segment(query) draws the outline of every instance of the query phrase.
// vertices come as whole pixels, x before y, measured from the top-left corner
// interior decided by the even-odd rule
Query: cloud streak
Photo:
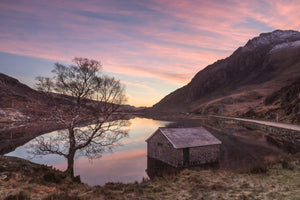
[[[113,0],[109,1],[98,1],[94,0],[82,1],[77,0],[71,1],[23,1],[19,0],[11,1],[5,0],[0,2],[0,24],[2,28],[0,34],[0,51],[10,53],[67,62],[71,61],[74,56],[81,56],[101,60],[105,70],[111,73],[118,74],[125,78],[128,84],[135,87],[144,87],[131,80],[135,77],[149,79],[169,85],[169,92],[181,85],[188,83],[195,73],[217,60],[230,55],[236,48],[245,44],[247,40],[263,32],[267,32],[277,29],[300,29],[300,5],[298,0],[281,1],[262,0],[244,1],[233,0],[221,1],[217,0],[211,1],[198,0],[194,1],[169,0],[161,1],[157,0],[141,1],[134,0],[124,1]],[[160,97],[164,90],[144,88],[150,92],[158,91]],[[129,92],[132,97],[134,91]]]

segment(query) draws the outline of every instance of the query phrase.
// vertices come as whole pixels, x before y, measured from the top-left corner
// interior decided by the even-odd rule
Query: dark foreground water
[[[176,127],[183,127],[204,126],[215,136],[222,141],[220,158],[219,163],[215,167],[226,170],[236,170],[243,171],[249,169],[253,166],[262,163],[266,160],[283,155],[285,152],[267,141],[266,138],[266,133],[259,131],[247,129],[236,124],[213,121],[189,120],[180,120],[174,123],[141,118],[130,119],[131,124],[129,133],[129,137],[121,140],[122,145],[115,148],[112,153],[106,153],[99,159],[91,161],[85,157],[80,157],[75,160],[75,175],[80,175],[82,181],[90,185],[102,185],[108,182],[121,182],[125,183],[139,181],[148,177],[146,172],[147,166],[147,149],[145,140],[159,127],[167,126]],[[66,170],[66,161],[63,157],[55,155],[46,155],[48,156],[38,157],[30,160],[33,162],[50,165],[61,170]],[[31,155],[27,153],[28,146],[35,141],[33,140],[26,144],[17,148],[16,150],[6,155],[28,159]],[[148,172],[158,171],[162,168],[170,172],[175,170],[167,167],[156,161],[152,162],[148,161]],[[58,130],[45,135],[53,135],[58,134]]]

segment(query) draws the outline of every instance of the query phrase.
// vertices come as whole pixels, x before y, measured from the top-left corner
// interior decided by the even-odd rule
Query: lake
[[[157,128],[166,126],[171,127],[194,127],[203,126],[222,142],[220,157],[217,168],[228,170],[247,171],[256,166],[270,160],[275,160],[276,158],[286,154],[286,152],[268,141],[267,137],[267,133],[257,130],[249,129],[232,122],[220,122],[213,120],[208,120],[204,121],[188,119],[184,120],[175,120],[173,123],[165,121],[160,121],[142,118],[135,118],[130,120],[131,124],[129,128],[129,137],[123,139],[119,142],[123,145],[115,147],[112,153],[104,153],[100,159],[90,160],[85,157],[78,157],[75,161],[75,175],[80,175],[82,182],[92,185],[103,185],[108,182],[120,182],[127,183],[141,180],[148,177],[146,171],[148,161],[148,171],[157,172],[167,169],[167,172],[171,171],[168,166],[162,165],[158,161],[147,160],[147,145],[145,141]],[[32,162],[49,165],[61,170],[65,170],[67,162],[63,157],[55,155],[46,155],[48,156],[38,157],[31,159]],[[35,141],[33,140],[24,145],[19,147],[14,151],[5,155],[28,159],[32,155],[28,153],[28,147]],[[53,131],[42,136],[58,134],[61,131]]]
[[[120,141],[121,145],[114,148],[112,152],[103,153],[102,158],[91,160],[85,157],[78,157],[75,161],[75,166],[74,171],[75,175],[80,175],[82,182],[92,185],[103,185],[108,182],[121,182],[125,183],[137,181],[140,181],[144,178],[148,177],[145,171],[147,167],[147,145],[145,141],[158,127],[164,127],[171,122],[160,121],[142,118],[135,118],[130,120],[129,120],[131,124],[129,128],[129,137],[124,138]],[[65,170],[67,166],[67,161],[64,157],[53,154],[29,159],[33,156],[29,152],[28,154],[29,147],[34,141],[33,139],[24,145],[19,147],[14,151],[5,155],[28,159],[35,163],[50,165],[61,170]],[[58,134],[61,130],[59,131],[54,131],[43,135],[45,138],[48,135],[53,135]]]

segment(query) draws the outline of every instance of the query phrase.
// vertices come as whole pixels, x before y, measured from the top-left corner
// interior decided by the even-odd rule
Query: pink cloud
[[[299,11],[300,9],[300,5],[299,1],[291,0],[293,1],[284,1],[280,0],[282,1],[268,1],[269,3],[272,7],[273,12],[272,14],[270,10],[270,15],[271,17],[266,16],[262,16],[262,20],[280,29],[292,29],[299,30],[300,28],[300,15]]]
[[[146,92],[151,92],[153,94],[154,92],[154,94],[158,92],[154,89],[155,88],[150,87],[145,84],[137,83],[126,81],[122,81],[123,84],[132,86],[140,88],[145,89],[148,91]]]
[[[124,4],[119,2],[77,1],[56,1],[29,1],[25,3],[11,4],[4,2],[0,2],[0,11],[7,17],[0,20],[5,25],[0,34],[0,51],[21,55],[25,55],[66,62],[70,62],[74,56],[81,56],[101,60],[106,71],[121,74],[130,77],[134,76],[154,79],[169,83],[176,87],[185,84],[200,70],[219,59],[227,57],[238,47],[245,44],[248,40],[262,32],[270,31],[272,29],[300,29],[300,5],[298,0],[282,1],[260,0],[246,1],[207,1],[153,0],[145,2],[137,1],[135,5],[140,6],[141,10],[122,7],[132,2]],[[22,25],[29,20],[38,27],[27,28]],[[154,88],[149,87],[147,90],[154,92]],[[130,86],[134,86],[132,80]],[[145,87],[140,85],[134,87]]]

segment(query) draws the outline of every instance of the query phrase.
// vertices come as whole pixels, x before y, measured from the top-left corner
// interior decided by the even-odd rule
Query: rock
[[[7,172],[2,172],[4,173],[0,173],[0,180],[3,181],[8,181],[9,179],[9,173]]]

